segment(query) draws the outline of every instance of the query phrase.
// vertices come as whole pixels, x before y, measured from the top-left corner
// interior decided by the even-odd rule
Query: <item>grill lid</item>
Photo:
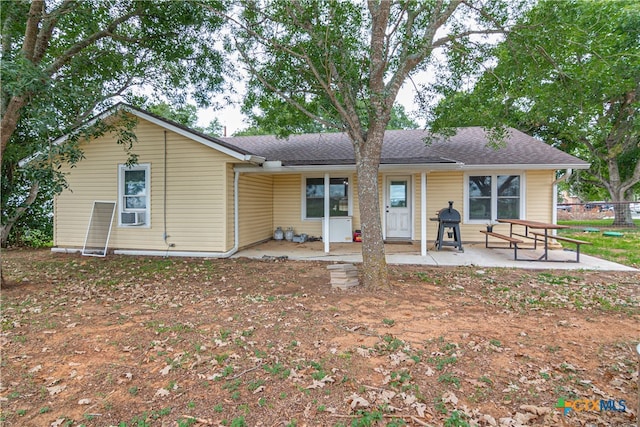
[[[438,213],[438,218],[440,222],[457,223],[461,222],[461,216],[459,212],[453,208],[453,201],[448,201],[450,207],[441,209]]]

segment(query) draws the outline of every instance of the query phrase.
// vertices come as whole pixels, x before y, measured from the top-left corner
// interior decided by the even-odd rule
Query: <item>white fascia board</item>
[[[263,164],[263,167],[258,167],[246,165],[238,165],[233,170],[243,173],[290,173],[337,172],[344,172],[342,171],[354,172],[356,169],[355,165],[304,165],[282,166],[280,161],[268,161]],[[460,170],[462,163],[431,163],[427,164],[380,164],[379,171],[390,172],[396,171],[401,172],[419,172],[427,170]]]
[[[501,164],[479,165],[469,165],[459,162],[453,163],[402,164],[380,164],[379,171],[387,173],[397,171],[406,172],[439,171],[467,171],[524,170],[550,170],[573,169],[588,169],[590,164]],[[348,171],[352,172],[356,170],[355,165],[306,165],[284,166],[279,165],[277,161],[268,161],[261,167],[245,165],[238,165],[233,169],[239,172],[244,173],[293,173],[297,172],[301,173],[318,172],[335,172]]]
[[[319,165],[297,166],[278,166],[276,161],[269,161],[270,165],[266,167],[259,167],[248,165],[236,165],[233,170],[242,173],[267,173],[271,174],[284,173],[297,173],[320,172],[326,172],[355,171],[355,165]]]
[[[416,163],[408,164],[381,164],[379,168],[380,171],[389,172],[397,171],[400,172],[414,172],[431,171],[438,170],[436,171],[445,170],[460,170],[464,164],[459,162],[453,163],[437,163],[415,164]]]
[[[122,108],[134,115],[166,129],[193,140],[239,160],[246,161],[253,161],[249,159],[251,158],[259,159],[259,156],[247,155],[225,147],[182,128],[173,125],[157,118],[136,110],[130,109],[124,106]]]
[[[587,169],[591,166],[588,164],[492,164],[488,165],[464,165],[460,168],[466,171],[480,170],[478,171],[493,170],[551,170],[574,169]]]
[[[260,164],[265,160],[263,157],[247,154],[240,153],[227,147],[223,146],[184,129],[176,126],[132,108],[125,105],[121,105],[114,109],[111,108],[96,116],[84,124],[83,127],[89,126],[114,114],[118,109],[126,111],[135,116],[144,119],[161,127],[186,137],[230,156],[238,160],[245,161],[253,163]],[[58,138],[53,141],[54,146],[60,144],[67,140],[71,134],[67,134]],[[32,158],[21,161],[26,162],[32,160]]]

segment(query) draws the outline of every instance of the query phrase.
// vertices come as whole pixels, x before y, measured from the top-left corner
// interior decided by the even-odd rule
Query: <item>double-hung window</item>
[[[307,177],[305,180],[305,195],[303,199],[303,210],[305,219],[312,219],[324,217],[324,207],[325,187],[324,178],[317,178]],[[349,178],[345,177],[339,178],[329,178],[329,211],[331,217],[345,216],[349,216],[350,210],[350,201]]]
[[[512,219],[521,217],[523,194],[523,189],[522,176],[518,174],[510,175],[497,175],[471,175],[467,176],[466,185],[466,220],[471,223],[476,222],[486,223],[486,222],[501,218],[507,218]]]
[[[131,167],[124,165],[119,165],[119,186],[118,190],[119,196],[119,226],[149,226],[150,222],[150,164],[139,164]]]

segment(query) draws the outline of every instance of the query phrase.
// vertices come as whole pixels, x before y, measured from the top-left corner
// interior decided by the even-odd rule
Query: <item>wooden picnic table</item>
[[[549,230],[565,229],[570,227],[565,225],[561,225],[536,221],[519,219],[497,219],[498,222],[510,224],[510,233],[509,235],[512,239],[514,235],[534,239],[534,248],[537,247],[538,236],[543,237],[544,247],[544,253],[537,259],[548,261],[548,249],[549,237],[554,238],[558,237],[549,234]],[[524,227],[524,234],[514,232],[514,225]],[[540,230],[544,230],[544,233],[529,232],[530,229]],[[578,245],[578,255],[579,253],[579,243]],[[577,259],[579,262],[579,254]]]

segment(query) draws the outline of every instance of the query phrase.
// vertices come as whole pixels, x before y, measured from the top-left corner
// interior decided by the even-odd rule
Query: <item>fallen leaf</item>
[[[530,423],[528,422],[538,417],[535,415],[530,413],[524,414],[517,412],[515,416],[514,415],[514,420],[521,425],[528,425],[526,424]]]
[[[350,403],[351,408],[354,409],[357,407],[369,407],[370,403],[365,399],[358,395],[354,393],[346,399],[348,403]]]
[[[365,348],[357,347],[356,350],[356,352],[359,356],[368,358],[372,356],[371,355],[370,350]]]
[[[161,371],[160,369],[160,374],[163,375],[163,376],[168,374],[172,368],[172,366],[170,365],[166,365]]]
[[[388,390],[384,390],[380,393],[379,398],[385,403],[390,403],[392,399],[396,396],[396,393],[394,391]]]
[[[458,402],[458,398],[457,397],[453,392],[449,391],[442,396],[442,401],[445,403],[451,403],[455,406]]]
[[[169,395],[170,395],[170,391],[166,389],[162,388],[161,388],[157,390],[154,396],[157,397],[165,397]]]
[[[497,426],[497,422],[496,422],[495,418],[488,414],[484,414],[478,418],[478,421],[481,421],[491,426]]]
[[[552,412],[551,408],[547,407],[543,407],[532,405],[521,405],[520,408],[521,409],[528,412],[539,416],[540,415],[544,415]]]
[[[58,394],[64,390],[65,388],[66,390],[66,385],[54,385],[56,386],[48,387],[47,388],[48,391],[51,396]]]

